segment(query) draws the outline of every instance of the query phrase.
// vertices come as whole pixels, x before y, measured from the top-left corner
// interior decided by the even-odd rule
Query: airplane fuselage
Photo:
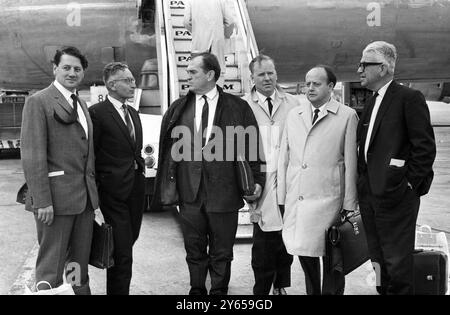
[[[0,26],[0,88],[29,89],[41,88],[49,84],[53,78],[51,61],[57,48],[62,46],[71,45],[78,47],[87,57],[90,63],[84,82],[85,87],[101,82],[101,72],[104,65],[111,61],[126,61],[134,73],[139,74],[144,61],[155,56],[155,44],[154,35],[143,27],[142,20],[138,18],[137,0],[110,0],[96,1],[82,0],[75,2],[56,0],[23,1],[7,0],[1,0]]]
[[[450,77],[450,0],[386,0],[375,2],[368,0],[356,1],[348,0],[246,0],[249,14],[259,48],[262,52],[271,56],[276,62],[280,82],[301,82],[308,69],[317,64],[327,64],[334,67],[340,81],[358,81],[356,66],[360,59],[362,49],[372,40],[385,40],[395,44],[399,52],[399,61],[396,73],[398,79],[449,81]],[[156,57],[154,29],[145,24],[138,3],[153,1],[121,0],[100,0],[96,1],[82,0],[75,2],[60,0],[0,0],[0,89],[39,89],[49,84],[53,78],[51,60],[56,48],[65,45],[74,45],[87,54],[90,65],[84,81],[85,86],[101,83],[101,70],[106,63],[115,60],[126,61],[135,75],[139,75],[144,61]]]
[[[307,71],[316,64],[327,64],[334,67],[340,81],[359,81],[356,69],[361,57],[361,53],[365,46],[374,40],[383,40],[393,43],[398,48],[399,58],[396,73],[397,79],[420,80],[450,80],[450,0],[385,0],[381,1],[365,0],[358,1],[348,0],[321,1],[313,0],[246,0],[257,43],[260,50],[275,59],[280,81],[296,82],[302,81]]]

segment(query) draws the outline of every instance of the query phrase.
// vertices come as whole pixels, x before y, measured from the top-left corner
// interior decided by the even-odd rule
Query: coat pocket
[[[385,187],[385,192],[381,199],[380,205],[384,207],[394,207],[400,203],[403,199],[408,187],[406,176],[406,167],[398,167],[390,166],[387,171],[387,175]]]

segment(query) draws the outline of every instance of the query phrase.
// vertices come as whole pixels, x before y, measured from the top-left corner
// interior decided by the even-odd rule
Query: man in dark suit
[[[56,52],[53,69],[55,80],[49,87],[27,98],[23,113],[21,141],[21,154],[25,178],[29,189],[26,202],[26,209],[33,212],[35,216],[39,246],[39,251],[36,266],[36,283],[47,280],[54,289],[62,284],[64,270],[67,263],[68,281],[72,283],[76,294],[90,294],[88,271],[88,265],[91,246],[94,211],[98,206],[98,198],[95,180],[95,173],[92,123],[85,103],[77,97],[77,88],[84,77],[84,72],[88,65],[86,58],[75,47],[66,47]]]
[[[120,63],[109,63],[104,69],[103,76],[104,82],[108,90],[107,100],[94,105],[89,109],[94,127],[94,141],[98,187],[100,202],[100,207],[106,222],[112,226],[114,239],[114,256],[115,266],[107,270],[107,295],[128,295],[132,274],[132,248],[138,238],[141,226],[144,206],[144,176],[145,164],[141,154],[143,137],[141,122],[137,111],[130,106],[126,105],[126,100],[132,98],[136,87],[134,78],[127,65]]]
[[[236,161],[238,153],[244,154],[251,167],[256,183],[256,191],[247,200],[256,200],[260,195],[265,182],[265,176],[261,169],[261,159],[259,155],[259,132],[256,120],[249,105],[243,100],[230,94],[225,93],[216,84],[221,72],[219,63],[216,57],[208,52],[194,55],[187,69],[189,76],[188,82],[190,89],[188,95],[174,102],[165,114],[161,128],[159,164],[152,208],[156,209],[162,205],[180,204],[180,214],[191,283],[190,295],[207,295],[205,282],[209,269],[211,280],[210,295],[227,295],[230,277],[233,248],[238,222],[238,210],[244,206],[242,193],[239,189],[236,168]],[[228,133],[239,129],[249,131],[248,136],[239,131],[235,134]],[[242,141],[245,137],[250,141]]]
[[[415,229],[420,203],[420,197],[429,191],[433,177],[432,167],[436,153],[434,134],[430,120],[430,114],[424,98],[420,92],[398,84],[393,80],[397,55],[396,48],[387,42],[374,42],[365,47],[358,70],[362,86],[372,90],[374,94],[367,103],[358,126],[357,137],[359,154],[358,159],[358,189],[361,212],[366,231],[370,254],[375,270],[381,273],[381,283],[377,283],[377,290],[382,294],[413,294],[413,254],[415,239]]]

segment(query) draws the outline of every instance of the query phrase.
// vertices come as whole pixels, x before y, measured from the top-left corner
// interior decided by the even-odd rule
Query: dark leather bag
[[[344,273],[345,275],[351,272],[366,262],[369,258],[369,253],[365,231],[359,210],[354,212],[350,212],[346,215],[341,216],[341,222],[330,227],[327,232],[326,243],[326,252],[327,256],[331,257],[329,269],[332,270]]]
[[[95,267],[102,269],[106,269],[110,268],[114,266],[114,261],[113,256],[114,246],[112,226],[108,224],[104,223],[101,225],[94,221],[93,236],[89,264]]]
[[[255,190],[255,183],[253,175],[253,173],[248,162],[243,157],[239,156],[236,163],[236,167],[238,183],[239,189],[243,197],[244,196],[250,196],[254,194]]]

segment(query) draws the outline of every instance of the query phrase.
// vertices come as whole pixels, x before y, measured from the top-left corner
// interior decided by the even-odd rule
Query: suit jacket
[[[95,179],[94,150],[93,143],[93,128],[86,104],[80,99],[81,107],[88,122],[88,140],[83,128],[79,122],[69,125],[63,124],[55,118],[55,114],[64,121],[68,121],[72,108],[64,97],[53,84],[47,88],[34,94],[27,99],[23,112],[21,139],[21,155],[25,177],[29,190],[27,197],[26,209],[32,211],[53,205],[55,215],[74,215],[82,213],[85,209],[88,197],[94,209],[98,208],[98,197]]]
[[[436,148],[434,134],[430,119],[430,113],[424,97],[420,92],[398,84],[394,80],[388,88],[380,106],[374,125],[371,140],[366,139],[371,114],[373,106],[366,107],[362,114],[357,133],[357,139],[359,147],[358,169],[360,176],[358,183],[359,194],[365,194],[365,185],[369,185],[371,191],[374,196],[384,200],[383,202],[392,205],[401,201],[409,182],[419,196],[426,194],[430,188],[434,173],[432,167],[436,154]],[[367,164],[364,155],[365,141],[370,141],[367,156]],[[405,161],[403,166],[395,161],[395,160]]]
[[[135,174],[135,164],[141,173],[145,171],[145,162],[141,155],[143,143],[142,127],[138,112],[133,108],[129,106],[129,113],[134,125],[136,141],[133,141],[125,123],[110,101],[105,101],[91,106],[89,110],[94,127],[94,145],[96,157],[96,166],[98,185],[101,190],[109,193],[113,193],[118,198],[125,200],[130,194],[133,186]]]
[[[174,160],[172,153],[173,145],[179,140],[171,134],[175,127],[179,126],[179,121],[189,102],[195,101],[193,92],[179,99],[173,103],[164,116],[161,128],[158,172],[156,177],[154,197],[152,201],[152,210],[159,210],[161,206],[180,204],[179,194],[178,189],[184,187],[177,187],[177,170],[178,162]],[[216,160],[203,162],[202,166],[207,182],[205,183],[207,198],[207,212],[232,212],[236,211],[244,206],[243,200],[238,188],[238,182],[236,174],[236,153],[231,161],[227,161],[225,157],[223,161]],[[246,128],[253,125],[257,133],[256,135],[259,139],[259,129],[255,118],[249,105],[243,100],[233,95],[223,92],[222,88],[218,87],[219,97],[215,116],[214,125],[221,130],[225,140],[227,127],[241,127]],[[265,175],[261,170],[263,158],[261,157],[259,147],[252,148],[252,152],[257,154],[256,161],[249,158],[250,148],[246,146],[246,154],[256,182],[264,189]],[[227,152],[225,148],[227,140],[222,143],[214,142],[218,146],[223,145],[225,156]],[[190,187],[180,195],[186,196],[190,193]],[[207,146],[213,146],[214,141],[210,141]],[[236,141],[232,140],[232,145],[237,146]]]
[[[276,191],[277,187],[277,167],[280,151],[280,146],[286,119],[289,112],[295,107],[301,106],[299,100],[292,95],[284,92],[281,87],[277,87],[275,97],[273,101],[273,115],[271,117],[265,107],[261,104],[255,88],[248,94],[243,97],[248,102],[259,124],[265,155],[267,168],[266,171],[266,179],[265,188],[260,199],[257,203],[256,210],[261,212],[261,217],[258,223],[262,231],[268,232],[273,231],[281,231],[283,224],[283,219],[279,209]]]
[[[285,205],[284,223],[282,235],[287,251],[292,255],[316,257],[325,256],[325,231],[338,220],[340,209],[355,210],[357,206],[357,194],[356,190],[357,172],[357,161],[356,130],[358,123],[358,116],[354,110],[332,99],[326,106],[326,110],[321,115],[313,126],[311,104],[305,102],[299,107],[292,110],[288,114],[282,139],[278,164],[278,183],[277,188],[278,202]]]

